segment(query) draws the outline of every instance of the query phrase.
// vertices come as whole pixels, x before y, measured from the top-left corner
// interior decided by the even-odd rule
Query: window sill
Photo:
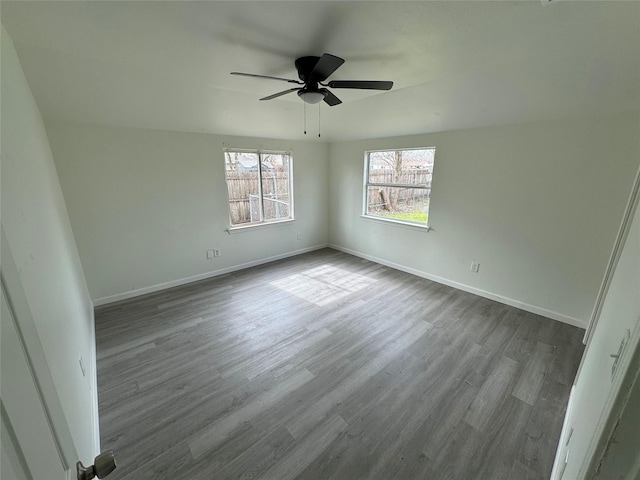
[[[226,230],[228,234],[234,234],[246,232],[251,230],[272,227],[295,222],[295,219],[290,219],[268,222],[256,223],[245,225],[230,226]]]
[[[402,227],[421,230],[429,232],[433,228],[428,225],[415,223],[393,219],[374,216],[370,215],[362,214],[361,218],[374,221],[396,225]]]

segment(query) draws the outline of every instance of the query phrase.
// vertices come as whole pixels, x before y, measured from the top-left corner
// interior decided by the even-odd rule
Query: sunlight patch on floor
[[[329,265],[323,265],[269,283],[272,285],[296,296],[319,306],[323,306],[363,289],[375,283],[376,279],[354,273]]]

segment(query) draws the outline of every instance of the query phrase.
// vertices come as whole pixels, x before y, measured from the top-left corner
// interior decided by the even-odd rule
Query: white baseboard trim
[[[483,290],[438,276],[432,275],[422,271],[353,250],[334,244],[328,244],[329,247],[349,254],[402,271],[473,294],[486,298],[536,314],[574,326],[585,329],[588,323],[586,320],[582,320],[539,307]]]
[[[97,382],[97,349],[95,341],[90,342],[90,351],[91,361],[89,369],[91,373],[92,395],[92,413],[94,437],[93,440],[94,457],[101,453],[100,425],[99,416],[98,385]],[[95,324],[94,311],[92,307],[91,314],[91,338],[96,339],[95,328]]]
[[[94,307],[101,306],[129,299],[143,295],[202,280],[244,269],[268,263],[290,257],[329,247],[327,243],[292,251],[277,255],[240,264],[209,272],[146,287],[118,294],[111,295],[93,300]]]

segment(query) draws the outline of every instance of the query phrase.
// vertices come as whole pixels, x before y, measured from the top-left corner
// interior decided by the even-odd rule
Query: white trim
[[[430,225],[426,224],[418,223],[380,216],[376,216],[368,214],[363,214],[359,217],[366,220],[371,220],[380,222],[393,224],[398,226],[405,227],[422,230],[428,232],[432,229]]]
[[[356,256],[411,274],[464,291],[530,312],[539,315],[543,316],[574,326],[585,329],[587,325],[586,321],[578,319],[556,312],[532,305],[497,294],[483,290],[451,280],[441,277],[429,274],[419,270],[356,251],[330,243],[328,247]]]
[[[436,146],[434,144],[433,146],[411,147],[403,147],[383,149],[366,150],[364,154],[383,152],[407,151],[418,150],[436,150]]]
[[[77,480],[77,469],[75,463],[74,466],[66,471],[66,480]]]
[[[95,307],[104,305],[159,291],[214,277],[228,273],[252,267],[321,249],[326,248],[329,244],[322,244],[314,246],[300,249],[269,257],[248,262],[184,278],[142,288],[131,291],[99,298],[93,301]]]
[[[286,218],[288,219],[271,221],[264,222],[266,221],[231,226],[226,229],[227,233],[232,234],[242,233],[256,229],[281,225],[295,222],[295,218]]]
[[[583,340],[583,344],[587,345],[598,322],[603,306],[605,298],[609,288],[616,268],[629,232],[638,203],[640,199],[640,168],[638,168],[630,196],[627,203],[623,217],[606,269],[601,285]]]
[[[572,412],[574,401],[575,383],[571,388],[567,407],[565,413],[561,434],[559,439],[553,466],[551,471],[550,480],[558,480],[562,467],[561,462],[564,462],[568,445],[567,442],[571,440],[566,438],[568,434],[569,428],[568,424],[572,416]]]
[[[401,188],[422,189],[426,190],[432,188],[427,184],[410,184],[392,183],[388,183],[368,182],[366,186],[373,187],[384,187]]]
[[[92,341],[90,346],[91,366],[91,380],[93,393],[92,398],[92,414],[94,433],[93,444],[94,456],[100,455],[101,450],[100,429],[98,393],[97,374],[97,355],[95,327],[94,309],[95,305],[92,303],[91,314],[91,320],[90,324]],[[76,475],[75,467],[72,474]]]

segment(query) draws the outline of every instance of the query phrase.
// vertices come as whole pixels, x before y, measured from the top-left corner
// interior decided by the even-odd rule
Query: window
[[[367,152],[365,158],[365,176],[364,215],[390,221],[422,226],[428,226],[431,184],[434,162],[435,148],[421,148],[417,149],[378,151]]]
[[[293,219],[292,180],[292,160],[290,152],[245,151],[225,150],[225,168],[231,226],[254,225]]]

